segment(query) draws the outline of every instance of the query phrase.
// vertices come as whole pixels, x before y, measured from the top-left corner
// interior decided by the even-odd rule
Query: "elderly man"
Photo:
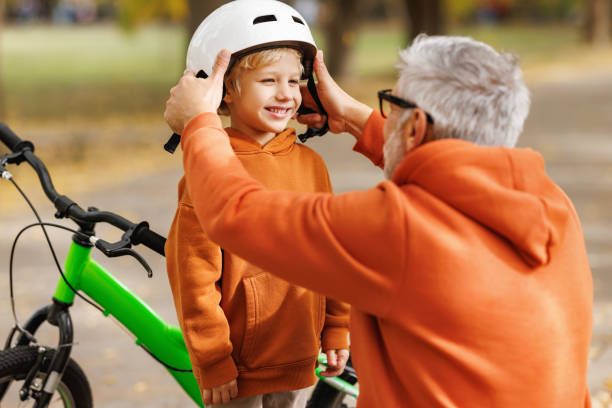
[[[289,281],[352,304],[351,327],[352,353],[360,384],[358,407],[579,407],[591,405],[585,379],[592,322],[592,281],[578,217],[566,195],[546,175],[541,155],[531,150],[514,148],[529,110],[529,96],[516,60],[470,38],[421,36],[400,54],[399,79],[394,89],[379,92],[382,112],[374,111],[345,94],[328,75],[320,51],[315,63],[319,93],[333,132],[349,132],[358,139],[354,149],[384,168],[388,180],[369,190],[338,195],[269,191],[247,174],[234,154],[216,112],[222,96],[223,77],[230,55],[220,52],[213,75],[204,81],[188,71],[171,93],[164,116],[172,129],[181,134],[186,179],[201,226],[218,245]],[[303,115],[301,121],[315,126],[324,118],[318,114]]]

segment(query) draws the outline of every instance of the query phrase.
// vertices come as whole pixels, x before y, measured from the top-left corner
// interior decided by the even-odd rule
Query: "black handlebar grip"
[[[162,236],[147,228],[144,228],[138,232],[137,241],[163,256],[165,256],[165,251],[164,249],[166,241],[166,238]]]
[[[13,153],[19,150],[19,146],[22,141],[5,123],[0,123],[0,139]]]

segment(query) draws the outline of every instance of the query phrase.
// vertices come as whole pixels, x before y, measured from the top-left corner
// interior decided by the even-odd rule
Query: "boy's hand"
[[[321,372],[321,375],[328,377],[333,377],[341,374],[344,370],[349,357],[349,350],[345,349],[341,349],[337,350],[326,350],[327,358],[327,367],[325,371]]]
[[[207,405],[212,404],[223,404],[227,403],[238,395],[238,391],[237,382],[235,378],[229,382],[213,388],[207,389],[202,389],[202,398],[203,402]]]
[[[315,57],[314,66],[314,73],[316,74],[317,82],[316,87],[319,98],[327,114],[329,128],[332,133],[336,133],[349,132],[358,137],[361,133],[372,111],[372,109],[356,100],[349,95],[333,80],[328,71],[323,60],[323,54],[320,49]],[[318,113],[312,113],[297,116],[298,121],[310,127],[320,128],[324,126],[326,117]],[[300,90],[302,94],[302,103],[307,107],[318,112],[318,107],[306,85],[301,85]]]
[[[212,74],[207,79],[196,78],[194,72],[190,70],[186,70],[176,86],[170,90],[170,97],[166,103],[166,108],[164,114],[164,118],[174,133],[181,134],[184,128],[190,120],[201,113],[210,112],[216,113],[222,99],[224,75],[227,69],[230,59],[231,54],[229,50],[224,49],[219,52],[215,61]]]

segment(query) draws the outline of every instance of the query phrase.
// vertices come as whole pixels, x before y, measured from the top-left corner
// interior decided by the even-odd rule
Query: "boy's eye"
[[[297,85],[299,84],[299,80],[295,79],[291,79],[293,80],[289,80],[289,83],[292,85]]]
[[[265,83],[273,83],[275,82],[274,79],[270,78],[265,78],[260,81],[260,82]]]

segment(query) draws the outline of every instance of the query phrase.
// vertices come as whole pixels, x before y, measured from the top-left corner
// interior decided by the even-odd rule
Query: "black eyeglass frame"
[[[380,112],[384,119],[387,117],[383,109],[383,99],[401,108],[412,109],[419,107],[414,103],[393,95],[391,93],[392,89],[385,89],[378,91],[379,107]],[[434,124],[434,120],[429,113],[425,112],[428,124]]]

